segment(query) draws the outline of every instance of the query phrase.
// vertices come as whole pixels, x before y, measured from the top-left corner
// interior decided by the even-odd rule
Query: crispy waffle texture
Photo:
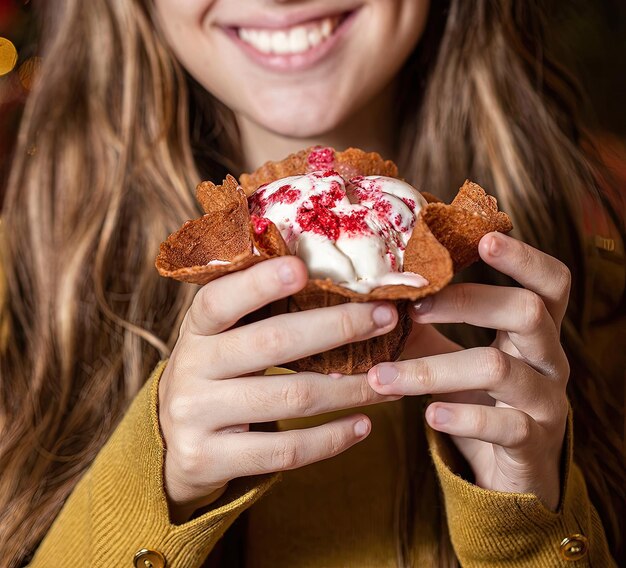
[[[449,283],[455,272],[478,260],[478,242],[484,234],[493,231],[508,232],[513,228],[509,217],[498,209],[496,199],[486,193],[479,185],[467,180],[450,205],[429,194],[425,194],[428,204],[421,209],[405,252],[403,269],[423,276],[429,281],[426,286],[418,288],[405,285],[389,285],[376,288],[366,294],[358,293],[328,279],[310,279],[305,289],[289,298],[286,310],[293,312],[334,305],[352,301],[361,302],[376,300],[394,301],[398,304],[399,322],[395,329],[383,336],[347,345],[293,362],[281,362],[284,366],[297,371],[336,372],[347,374],[364,372],[379,362],[395,360],[401,353],[411,328],[406,301],[414,301],[437,292]],[[398,177],[397,165],[375,153],[369,153],[353,148],[340,152],[329,148],[313,147],[291,155],[279,162],[268,162],[251,174],[243,174],[239,181],[229,175],[221,186],[203,181],[197,188],[196,196],[205,213],[201,218],[187,222],[161,244],[155,267],[161,275],[201,286],[226,274],[244,269],[269,258],[289,254],[288,248],[276,226],[270,220],[257,218],[249,214],[247,198],[261,186],[279,179],[319,170],[334,170],[347,179],[360,175],[376,175]]]

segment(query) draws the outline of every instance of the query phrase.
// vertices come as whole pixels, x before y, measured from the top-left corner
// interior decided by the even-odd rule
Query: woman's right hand
[[[307,281],[306,266],[297,257],[289,256],[265,261],[245,270],[219,278],[200,289],[184,319],[179,336],[159,385],[159,419],[165,442],[165,485],[173,522],[187,521],[195,510],[209,504],[221,495],[229,481],[239,477],[293,469],[337,455],[366,437],[371,427],[368,417],[362,414],[346,416],[316,427],[279,432],[250,431],[250,424],[314,415],[336,410],[357,407],[400,398],[396,396],[381,396],[371,389],[364,374],[338,377],[314,373],[262,376],[264,369],[352,342],[384,334],[392,330],[397,322],[397,312],[391,303],[351,303],[294,313],[289,313],[233,328],[242,317],[270,303],[295,293],[303,288]]]

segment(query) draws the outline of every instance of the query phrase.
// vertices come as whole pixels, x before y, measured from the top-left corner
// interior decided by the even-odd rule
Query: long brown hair
[[[239,163],[233,116],[187,78],[167,49],[146,0],[69,0],[48,4],[44,19],[43,71],[25,109],[4,207],[3,267],[6,274],[8,299],[1,318],[9,339],[3,347],[0,369],[0,544],[6,565],[17,566],[38,545],[76,482],[102,446],[157,359],[168,354],[194,290],[158,278],[152,263],[161,238],[198,213],[191,191],[201,176],[216,178]],[[573,85],[548,56],[536,57],[543,43],[540,3],[486,0],[470,3],[454,0],[443,11],[433,5],[430,26],[400,78],[417,98],[403,100],[397,127],[402,131],[402,172],[413,181],[428,180],[428,190],[443,196],[471,176],[497,195],[504,208],[512,214],[518,236],[569,263],[575,282],[570,313],[564,329],[567,347],[579,350],[571,383],[571,398],[587,435],[578,437],[577,454],[616,555],[620,532],[614,500],[623,494],[619,433],[606,417],[612,406],[608,387],[588,396],[602,378],[591,379],[589,359],[579,348],[577,329],[583,310],[584,255],[578,221],[581,201],[593,183],[581,152],[574,110]]]

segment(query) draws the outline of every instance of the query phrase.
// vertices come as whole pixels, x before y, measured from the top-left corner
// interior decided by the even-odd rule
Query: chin
[[[319,117],[314,113],[304,116],[298,111],[293,113],[284,113],[274,116],[263,115],[250,117],[252,120],[265,129],[285,137],[299,139],[308,139],[320,136],[335,129],[341,122],[339,119],[330,119],[327,116]]]
[[[301,93],[292,97],[282,94],[276,97],[265,97],[256,99],[257,104],[248,109],[244,110],[244,114],[251,120],[262,127],[277,134],[291,138],[309,139],[329,132],[335,129],[348,118],[350,111],[350,105],[342,105],[340,101],[326,102],[333,97],[317,96],[308,90],[307,98],[303,98]]]

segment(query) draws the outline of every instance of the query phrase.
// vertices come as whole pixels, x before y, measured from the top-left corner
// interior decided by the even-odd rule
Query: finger
[[[303,262],[295,256],[284,256],[259,263],[247,269],[226,275],[211,282],[200,289],[196,295],[184,323],[192,334],[208,336],[216,334],[231,327],[244,316],[272,302],[290,295],[302,289],[307,281],[307,271]]]
[[[543,300],[548,311],[559,329],[567,307],[571,282],[571,273],[564,263],[522,242],[503,234],[495,232],[484,235],[479,244],[479,253],[482,259],[488,264],[499,271],[511,277],[524,287],[538,294]]]
[[[529,363],[547,375],[562,372],[565,368],[565,360],[560,344],[558,331],[540,296],[527,289],[476,284],[459,284],[449,286],[411,310],[411,318],[420,323],[450,323],[461,322],[473,325],[507,332],[512,343]]]
[[[452,393],[463,391],[485,391],[494,399],[516,408],[521,409],[538,419],[545,420],[553,410],[550,402],[553,398],[551,391],[557,388],[529,366],[512,356],[492,347],[468,349],[449,354],[428,357],[415,360],[380,364],[372,368],[368,373],[368,379],[372,388],[383,395],[418,395]]]
[[[227,378],[269,367],[276,366],[314,354],[321,353],[336,347],[387,333],[393,329],[397,323],[397,311],[394,305],[389,303],[347,303],[341,305],[280,315],[224,332],[213,338],[215,342],[210,358],[210,367],[207,371],[209,378]]]
[[[223,464],[222,474],[224,481],[239,477],[296,469],[338,455],[366,437],[371,429],[371,422],[366,415],[353,415],[335,420],[312,428],[269,433],[265,432],[249,432],[226,435],[220,438],[223,456],[219,461]]]
[[[216,382],[214,386],[204,391],[211,399],[202,407],[215,409],[211,417],[217,429],[237,424],[259,423],[321,414],[326,412],[369,405],[392,400],[397,400],[400,396],[384,396],[371,389],[364,374],[335,377],[314,373],[300,373],[296,374],[241,378]],[[198,401],[199,406],[203,405],[203,401]]]
[[[517,409],[466,404],[435,402],[428,406],[425,414],[426,420],[433,429],[458,437],[475,439],[505,447],[509,449],[518,450],[530,444],[533,438],[540,433],[540,426],[527,414]]]

